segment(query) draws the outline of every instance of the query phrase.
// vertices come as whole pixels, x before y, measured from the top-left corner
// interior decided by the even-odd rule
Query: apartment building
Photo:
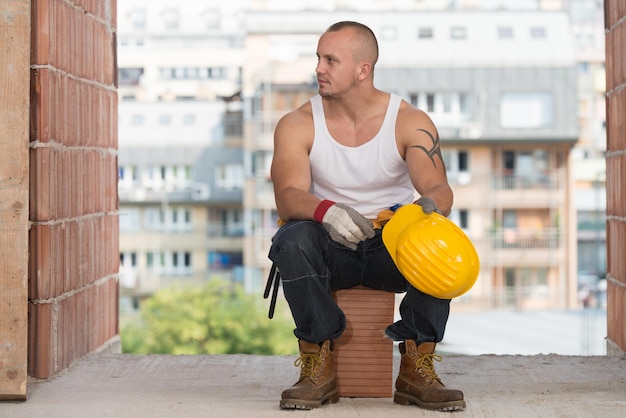
[[[254,233],[246,236],[245,259],[247,270],[257,269],[249,278],[257,285],[266,275],[269,264],[266,258],[271,236],[276,228],[276,215],[270,199],[271,189],[267,169],[271,154],[270,134],[278,117],[302,103],[315,87],[312,83],[317,36],[330,24],[339,20],[358,20],[369,25],[379,37],[381,53],[375,76],[378,87],[396,93],[430,114],[439,129],[450,179],[456,195],[452,219],[464,229],[476,245],[482,261],[478,282],[469,293],[455,301],[455,306],[478,309],[493,308],[531,309],[546,308],[571,308],[576,306],[576,215],[572,201],[573,190],[570,153],[577,140],[577,88],[576,65],[568,18],[563,12],[441,11],[366,13],[312,11],[307,13],[252,13],[246,16],[247,53],[271,58],[262,63],[255,59],[257,71],[247,68],[244,73],[244,90],[257,102],[246,130],[246,152],[263,161],[251,168],[243,201],[250,219],[254,219]],[[267,77],[286,71],[290,76],[289,83]]]
[[[302,104],[318,91],[314,73],[317,38],[328,25],[339,20],[361,20],[377,33],[382,50],[375,77],[379,87],[402,95],[406,100],[427,111],[439,127],[447,169],[457,197],[451,218],[467,232],[481,253],[482,269],[476,288],[456,302],[458,306],[470,308],[567,308],[576,307],[576,212],[573,196],[573,148],[582,129],[580,74],[570,20],[560,1],[517,2],[514,11],[467,0],[441,8],[439,2],[399,3],[392,8],[380,1],[357,5],[292,4],[289,11],[282,2],[244,1],[220,6],[192,0],[182,8],[172,0],[135,0],[119,5],[120,183],[122,285],[139,294],[148,294],[166,283],[191,283],[217,273],[243,281],[248,291],[259,292],[271,267],[266,255],[278,222],[269,172],[275,123],[286,112]]]
[[[243,64],[243,37],[238,10],[225,9],[199,1],[187,1],[185,5],[169,0],[134,0],[118,4],[119,130],[120,263],[120,285],[123,309],[129,303],[136,307],[140,299],[163,287],[201,283],[214,276],[242,282],[243,192],[243,173],[241,77]]]

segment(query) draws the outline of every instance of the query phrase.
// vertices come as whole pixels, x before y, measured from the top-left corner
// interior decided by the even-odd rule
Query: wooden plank
[[[26,400],[27,386],[28,279],[28,243],[29,129],[30,55],[30,0],[0,0],[0,86],[0,190],[0,325],[2,329],[0,339],[0,400]]]

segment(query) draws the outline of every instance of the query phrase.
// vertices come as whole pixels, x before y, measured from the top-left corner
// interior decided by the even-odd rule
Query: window
[[[123,267],[136,267],[137,265],[137,254],[134,252],[122,252],[124,253],[120,253],[120,265]]]
[[[500,104],[500,123],[503,128],[542,128],[552,126],[554,117],[553,112],[553,98],[551,94],[547,93],[507,93],[502,96]]]
[[[131,165],[119,165],[119,175],[118,182],[120,187],[125,188],[129,188],[135,186],[138,179],[138,171],[137,166]]]
[[[455,209],[453,208],[448,218],[455,224],[465,231],[469,228],[469,214],[467,209]]]
[[[244,181],[243,174],[243,166],[240,164],[227,164],[216,167],[216,185],[218,188],[230,190],[235,189],[239,189],[243,188]]]
[[[184,207],[166,206],[152,207],[146,208],[145,213],[145,221],[146,229],[152,231],[186,233],[192,231],[192,213],[190,209]]]
[[[513,37],[513,28],[509,26],[501,26],[497,28],[497,33],[499,38],[502,39],[512,39]]]
[[[539,26],[534,26],[536,27],[531,27],[530,30],[531,38],[536,39],[545,39],[546,37],[546,32],[545,27]]]
[[[140,114],[136,114],[132,116],[131,121],[131,125],[136,126],[140,126],[144,124],[144,116]]]
[[[459,227],[463,229],[467,229],[469,226],[469,218],[468,211],[464,209],[458,210],[459,214],[459,219],[458,223]]]
[[[449,94],[443,94],[442,96],[443,108],[443,112],[446,113],[451,113],[452,109],[452,96]]]
[[[468,100],[468,94],[463,92],[449,92],[409,92],[408,99],[412,105],[429,113],[432,118],[436,120],[438,126],[457,128],[462,124],[470,119]]]
[[[465,93],[460,93],[458,98],[459,102],[459,110],[460,114],[467,114],[469,113],[468,100],[468,95]]]
[[[433,31],[432,27],[422,27],[418,29],[418,38],[423,39],[432,39],[433,37]]]
[[[159,260],[159,265],[153,267],[159,269],[162,275],[169,276],[188,276],[192,274],[192,254],[187,251],[175,251],[171,252],[167,251],[152,255],[153,259],[158,256]]]
[[[126,233],[134,232],[138,232],[140,223],[140,209],[133,207],[126,207],[120,211],[119,222],[119,228],[120,232],[128,232]]]
[[[212,252],[214,251],[208,253],[208,264],[210,268],[216,269],[227,268],[231,268],[243,265],[243,258],[242,253],[238,252]]]
[[[131,23],[132,28],[138,30],[146,28],[146,11],[143,9],[134,9],[129,13],[128,17]]]
[[[395,40],[397,37],[397,31],[398,33],[397,27],[393,26],[384,26],[381,30],[381,39],[384,40]]]
[[[458,168],[460,172],[467,172],[469,163],[468,159],[469,159],[467,151],[459,151],[458,156],[458,160],[459,160],[458,164]]]
[[[466,28],[457,26],[456,27],[452,27],[450,30],[450,38],[453,39],[466,39]]]
[[[183,121],[184,125],[189,126],[194,125],[196,122],[196,115],[192,114],[186,114],[185,116],[184,114]]]
[[[136,68],[119,68],[118,73],[118,79],[119,85],[139,85],[140,79],[144,72],[144,68],[138,67]]]
[[[510,175],[514,173],[515,169],[515,152],[513,151],[504,151],[503,154],[503,166],[504,174],[506,175]]]
[[[179,29],[179,11],[175,9],[166,9],[162,13],[163,22],[165,29]]]
[[[502,223],[504,228],[510,228],[514,229],[517,228],[517,212],[514,210],[504,210],[503,213],[503,223]]]
[[[435,110],[435,95],[432,93],[427,93],[426,96],[426,106],[427,112],[434,112]]]
[[[471,175],[469,169],[469,151],[463,150],[454,150],[446,149],[442,151],[442,155],[447,172],[449,183],[456,185],[467,185],[471,180]]]
[[[162,125],[169,125],[171,122],[171,116],[167,114],[164,114],[159,117],[159,124]]]
[[[223,124],[224,128],[224,135],[227,137],[238,137],[243,135],[243,111],[226,111],[224,118]]]
[[[202,15],[203,19],[205,23],[205,27],[208,29],[217,29],[219,28],[220,18],[219,10],[217,9],[207,9]]]

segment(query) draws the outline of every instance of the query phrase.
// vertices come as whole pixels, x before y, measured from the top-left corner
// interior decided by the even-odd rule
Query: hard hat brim
[[[408,204],[398,208],[394,214],[385,225],[382,231],[382,236],[383,242],[394,262],[397,264],[396,253],[399,236],[405,229],[410,224],[417,221],[425,215],[420,205],[412,204]]]

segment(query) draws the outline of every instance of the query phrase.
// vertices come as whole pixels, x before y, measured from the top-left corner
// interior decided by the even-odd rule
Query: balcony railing
[[[255,149],[270,149],[273,145],[273,137],[276,126],[279,120],[284,114],[284,112],[272,112],[269,114],[265,114],[257,118],[250,121],[252,130],[251,131],[254,139]]]
[[[496,249],[552,249],[561,247],[561,234],[557,228],[529,229],[505,229],[507,228],[491,233],[491,248]]]
[[[510,174],[505,172],[501,173],[495,172],[492,177],[492,187],[496,190],[553,190],[561,187],[560,175],[555,174],[520,175]]]

